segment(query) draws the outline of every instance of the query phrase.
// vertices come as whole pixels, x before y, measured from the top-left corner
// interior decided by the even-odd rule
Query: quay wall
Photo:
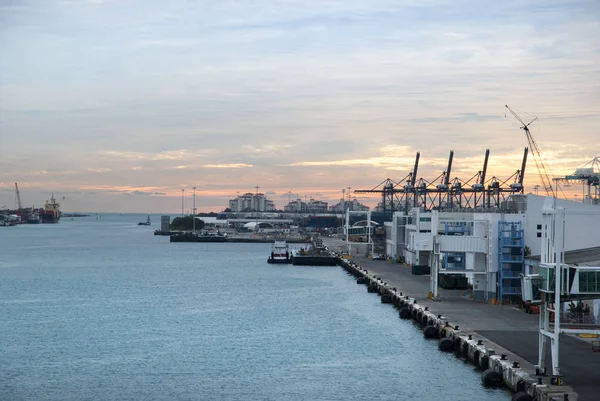
[[[388,284],[351,260],[342,258],[338,253],[339,265],[348,273],[356,278],[358,284],[366,284],[368,292],[378,294],[381,298],[381,302],[394,305],[399,311],[400,319],[413,320],[422,330],[425,338],[438,341],[438,347],[441,352],[453,352],[457,357],[468,361],[481,370],[481,378],[483,386],[498,387],[505,387],[513,392],[512,401],[570,401],[577,400],[577,394],[568,386],[551,385],[549,376],[542,376],[531,364],[473,331],[465,331],[460,329],[459,322],[455,322],[425,306],[420,305],[415,298]]]

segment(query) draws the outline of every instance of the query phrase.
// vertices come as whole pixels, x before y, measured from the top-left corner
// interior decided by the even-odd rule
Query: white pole
[[[349,240],[349,229],[350,215],[349,210],[346,210],[345,228],[346,234],[346,244],[348,253],[351,255],[351,250]]]
[[[430,291],[433,298],[438,298],[438,288],[439,254],[438,232],[439,218],[439,214],[437,210],[433,210],[431,220],[432,247],[433,258],[429,258],[432,262],[430,278]]]
[[[562,271],[564,240],[564,229],[565,217],[564,208],[560,208],[555,215],[555,225],[554,229],[555,233],[554,237],[555,259],[555,287],[554,314],[555,314],[553,335],[551,341],[552,353],[553,376],[560,378],[559,355],[560,318],[561,308]]]
[[[370,209],[367,213],[367,219],[368,239],[368,243],[371,247],[371,257],[373,256],[374,252],[374,244],[372,243],[371,230],[371,212]]]

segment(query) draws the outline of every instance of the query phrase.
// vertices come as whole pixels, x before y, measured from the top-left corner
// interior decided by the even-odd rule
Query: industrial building
[[[555,208],[586,214],[568,214],[565,221],[565,252],[588,250],[594,255],[593,248],[598,248],[594,256],[600,260],[600,207],[572,201],[528,194],[513,196],[503,209],[485,212],[469,211],[456,212],[450,211],[424,211],[419,208],[412,208],[409,213],[394,212],[392,222],[386,222],[386,255],[395,260],[404,260],[407,265],[433,265],[439,259],[439,274],[458,274],[467,276],[473,288],[473,297],[478,300],[505,303],[521,301],[521,275],[530,272],[540,258],[542,247],[542,214],[550,201]]]

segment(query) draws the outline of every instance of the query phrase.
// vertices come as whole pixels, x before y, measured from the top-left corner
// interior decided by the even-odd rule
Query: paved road
[[[527,314],[515,307],[476,302],[464,296],[462,290],[439,290],[441,301],[432,301],[427,298],[430,287],[430,276],[416,276],[411,274],[411,269],[396,263],[369,259],[365,257],[355,257],[353,261],[394,287],[417,299],[420,304],[430,307],[431,312],[443,314],[453,324],[459,324],[461,329],[473,331],[504,348],[532,365],[537,364],[538,355],[538,316]],[[594,353],[590,344],[574,337],[561,336],[560,353],[561,372],[566,384],[570,385],[579,395],[578,401],[600,401],[600,353]],[[324,243],[332,249],[339,248],[342,244],[334,239],[329,239]],[[552,361],[548,354],[547,361]]]
[[[594,353],[588,343],[569,336],[562,336],[560,343],[560,358],[561,370],[565,383],[571,386],[579,395],[579,401],[595,401],[600,400],[600,353]],[[533,331],[487,330],[482,330],[477,333],[483,336],[520,356],[532,364],[537,364],[538,356],[538,333]],[[546,360],[552,360],[548,350]]]

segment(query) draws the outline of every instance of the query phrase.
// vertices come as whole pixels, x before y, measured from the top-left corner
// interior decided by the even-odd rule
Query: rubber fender
[[[412,317],[415,318],[416,318],[417,313],[416,309],[413,309],[411,313]]]
[[[423,333],[425,338],[436,338],[437,336],[437,330],[435,326],[433,326],[429,325],[424,328]]]
[[[373,293],[377,292],[377,285],[372,283],[371,285],[370,283],[367,289],[369,293]]]
[[[453,345],[455,353],[460,353],[461,349],[461,341],[460,337],[455,337],[453,340]]]
[[[406,308],[402,308],[399,313],[400,318],[403,319],[408,319],[412,316],[411,315],[410,309]]]
[[[512,396],[511,401],[533,401],[533,397],[528,394],[524,392],[517,392]]]
[[[448,352],[452,350],[454,345],[454,343],[452,339],[448,338],[442,338],[439,343],[438,346],[441,351]]]
[[[433,326],[435,322],[434,321],[433,319],[429,319],[427,323],[427,325],[431,325]]]
[[[468,356],[469,344],[466,342],[462,344],[461,349],[461,355]]]
[[[475,350],[473,354],[473,362],[478,368],[480,365],[480,352],[479,350]]]
[[[428,317],[426,316],[422,316],[421,321],[421,325],[422,327],[427,326],[428,321]]]
[[[525,380],[522,379],[518,381],[516,387],[516,391],[517,393],[522,392],[526,392],[527,384]]]
[[[496,371],[492,369],[486,369],[482,374],[481,379],[484,386],[489,387],[498,387],[502,385],[502,378],[501,374]]]
[[[443,328],[440,332],[440,337],[444,338],[445,336],[446,338],[446,330],[444,329]]]
[[[357,280],[357,284],[367,284],[368,282],[367,278],[363,277],[359,277]]]
[[[489,356],[485,355],[484,354],[481,358],[480,368],[485,371],[486,370],[489,368]]]
[[[381,303],[387,304],[392,303],[392,296],[388,294],[386,294],[381,296]]]

